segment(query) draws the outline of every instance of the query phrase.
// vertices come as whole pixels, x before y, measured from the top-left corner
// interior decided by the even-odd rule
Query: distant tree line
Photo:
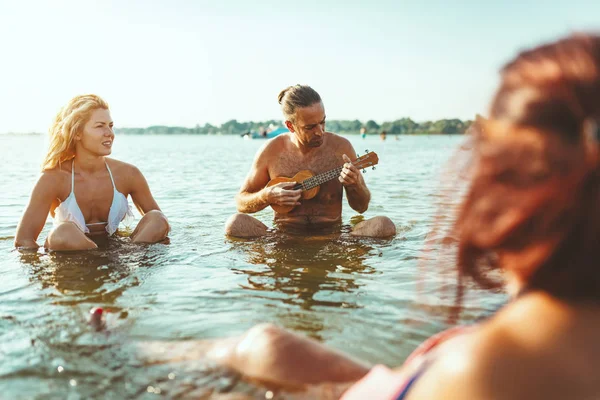
[[[365,129],[367,134],[378,134],[383,131],[390,135],[413,134],[464,134],[472,121],[463,121],[459,119],[445,119],[434,121],[416,122],[409,118],[404,118],[389,122],[385,122],[380,125],[373,120],[369,120],[364,123],[358,120],[327,120],[326,129],[332,132],[344,134],[357,134],[361,132],[361,128]],[[234,119],[217,126],[209,124],[197,125],[193,128],[173,126],[152,126],[145,128],[117,128],[117,133],[132,134],[205,134],[242,135],[249,132],[261,132],[275,126],[281,126],[283,121],[273,120],[258,122],[240,122]]]

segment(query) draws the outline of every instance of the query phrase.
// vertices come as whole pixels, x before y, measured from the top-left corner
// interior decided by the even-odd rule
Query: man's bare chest
[[[273,164],[269,166],[269,171],[270,179],[277,177],[287,177],[291,178],[300,171],[308,170],[314,175],[332,170],[342,165],[344,162],[333,153],[322,152],[311,157],[300,157],[290,154],[282,154]]]

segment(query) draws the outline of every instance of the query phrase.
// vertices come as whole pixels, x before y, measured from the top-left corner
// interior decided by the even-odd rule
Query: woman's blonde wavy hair
[[[42,171],[53,169],[63,162],[73,159],[75,156],[75,137],[83,131],[84,126],[88,121],[93,111],[97,109],[109,109],[108,105],[103,99],[96,95],[89,94],[74,97],[59,111],[49,131],[50,141],[48,151],[42,165]]]

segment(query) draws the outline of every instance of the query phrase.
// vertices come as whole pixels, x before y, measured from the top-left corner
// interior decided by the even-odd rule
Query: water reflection
[[[77,252],[54,252],[50,253],[30,252],[21,252],[20,257],[21,263],[28,267],[32,279],[41,283],[43,289],[56,289],[48,296],[57,298],[52,303],[62,305],[74,305],[82,303],[99,303],[113,307],[117,300],[128,287],[137,286],[139,282],[139,276],[131,273],[141,268],[149,268],[158,264],[167,250],[163,245],[135,245],[122,238],[109,239],[107,245],[96,250]]]
[[[59,391],[66,387],[78,398],[112,398],[129,397],[146,388],[149,377],[139,373],[139,363],[130,347],[127,332],[129,326],[128,309],[135,308],[135,304],[120,305],[118,299],[127,289],[138,285],[150,274],[159,271],[158,267],[169,253],[168,247],[163,245],[135,245],[122,238],[116,238],[103,248],[93,251],[61,253],[31,252],[19,252],[21,265],[27,270],[30,280],[41,285],[43,297],[40,302],[49,305],[40,308],[40,312],[27,319],[19,318],[14,321],[14,330],[21,332],[28,341],[28,346],[14,349],[11,354],[12,359],[17,361],[10,371],[12,378],[17,380],[32,376],[36,377],[36,391]],[[110,325],[107,331],[97,332],[86,323],[91,305],[100,305],[109,312]]]
[[[276,298],[287,305],[296,305],[307,312],[317,306],[348,308],[358,308],[355,297],[347,295],[354,292],[361,286],[355,280],[357,274],[371,274],[375,270],[364,262],[374,252],[374,248],[363,241],[352,238],[348,235],[336,236],[299,236],[278,234],[251,241],[232,240],[234,246],[243,250],[249,263],[263,268],[233,268],[234,271],[247,275],[247,283],[241,287],[254,291],[255,296],[264,291],[263,296],[271,299]],[[276,292],[285,296],[272,296]]]

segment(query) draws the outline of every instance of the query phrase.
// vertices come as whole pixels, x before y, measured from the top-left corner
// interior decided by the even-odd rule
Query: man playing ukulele
[[[284,89],[278,96],[289,133],[281,134],[270,140],[257,152],[251,168],[236,198],[237,208],[240,213],[233,215],[226,223],[226,235],[238,237],[253,237],[265,235],[268,226],[250,215],[272,205],[293,208],[288,213],[275,212],[275,223],[280,229],[310,233],[321,233],[336,230],[341,226],[342,194],[344,187],[350,207],[361,214],[367,210],[370,199],[370,193],[359,170],[348,156],[354,157],[355,151],[347,139],[325,130],[325,110],[319,94],[309,86],[296,85]],[[334,169],[344,164],[338,178],[322,183],[316,196],[310,199],[302,199],[302,189],[295,189],[296,182],[283,182],[267,186],[272,179],[279,177],[292,177],[302,169],[317,174]],[[395,235],[396,229],[392,221],[385,216],[377,216],[359,223],[353,227],[351,234],[356,236],[387,237]]]

